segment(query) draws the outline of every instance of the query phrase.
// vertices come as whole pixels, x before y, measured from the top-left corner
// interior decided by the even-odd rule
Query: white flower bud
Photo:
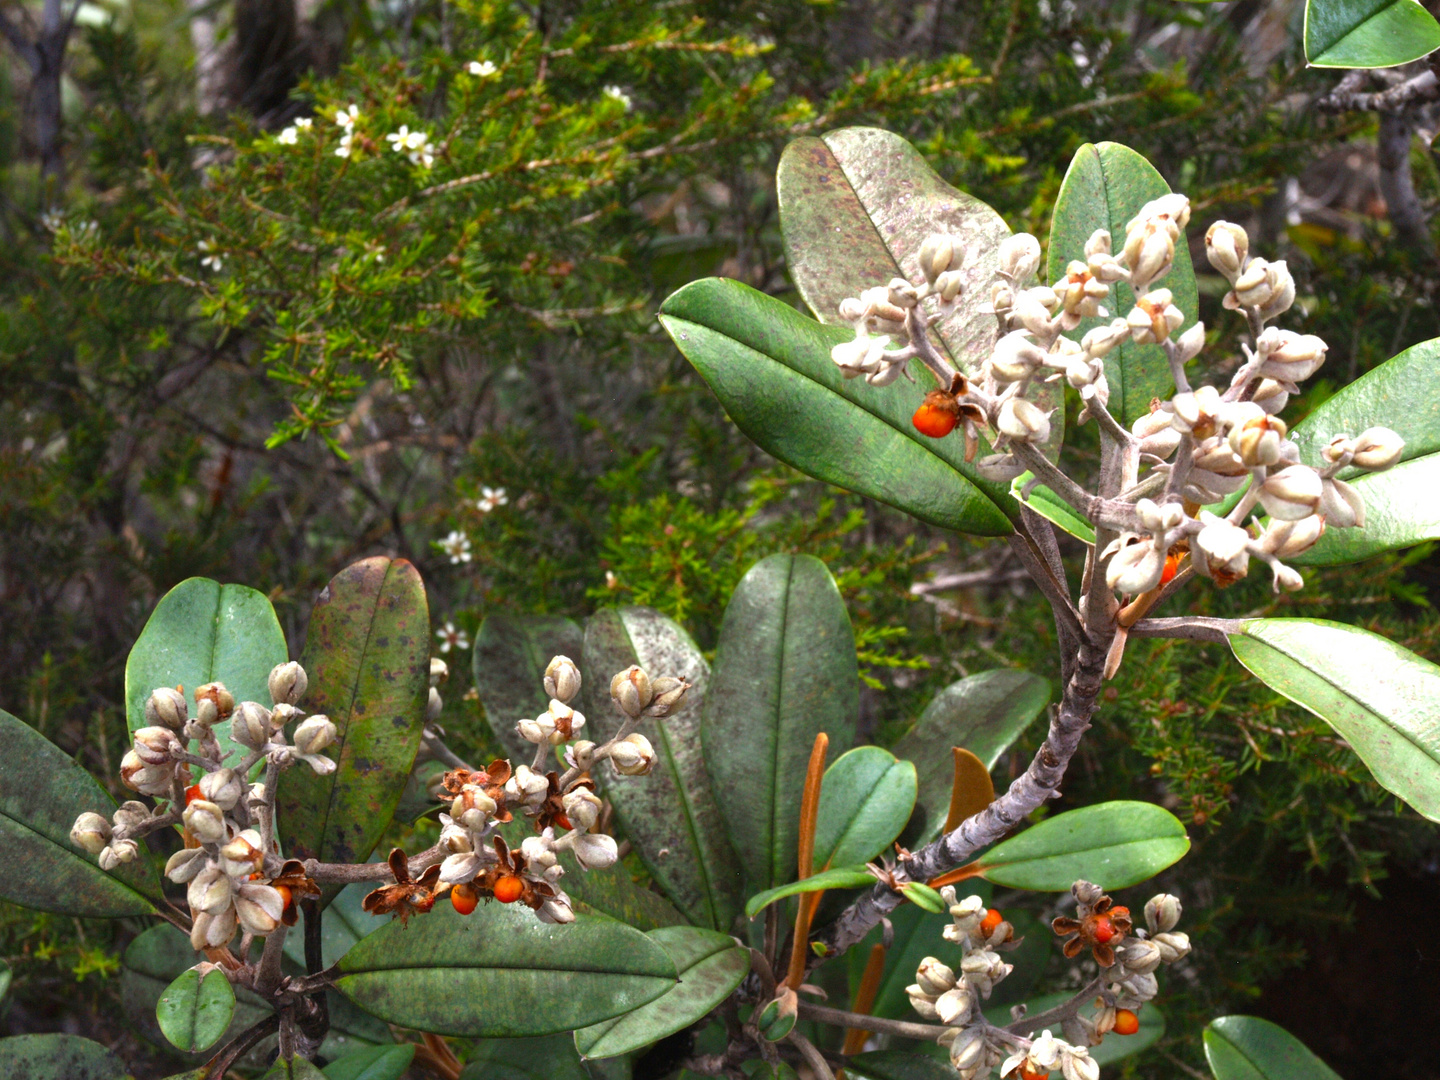
[[[616,770],[623,775],[646,775],[653,768],[655,757],[653,748],[646,737],[637,732],[616,743],[611,750],[610,756]]]
[[[1190,942],[1187,934],[1180,932],[1162,932],[1155,935],[1152,941],[1159,951],[1164,963],[1174,963],[1188,955],[1191,950]]]
[[[1255,406],[1256,415],[1232,427],[1229,433],[1228,440],[1230,448],[1247,467],[1272,466],[1282,461],[1281,450],[1287,429],[1284,422]]]
[[[546,898],[536,913],[538,920],[545,923],[558,924],[566,924],[574,922],[575,915],[568,896],[562,891],[557,890],[557,895],[552,898]]]
[[[1177,430],[1194,434],[1198,438],[1207,438],[1213,433],[1217,416],[1223,406],[1218,392],[1214,387],[1206,385],[1193,391],[1176,394],[1170,403],[1172,411],[1172,424]]]
[[[633,719],[638,718],[645,707],[649,705],[653,697],[653,691],[649,677],[640,667],[633,665],[613,677],[610,689],[612,699],[619,710],[625,715]]]
[[[209,865],[209,856],[203,848],[195,847],[193,848],[183,848],[177,851],[168,859],[164,869],[165,876],[170,880],[177,883],[188,883]]]
[[[1248,235],[1241,226],[1223,221],[1217,221],[1208,229],[1205,237],[1207,258],[1211,265],[1233,284],[1244,266],[1248,253]]]
[[[1141,974],[1149,973],[1159,967],[1162,959],[1160,950],[1153,942],[1136,937],[1126,939],[1116,952],[1119,959],[1128,971]]]
[[[1160,582],[1165,563],[1166,553],[1155,545],[1141,540],[1122,548],[1111,557],[1106,570],[1106,583],[1113,591],[1125,595],[1137,595],[1155,588]]]
[[[1162,893],[1154,896],[1144,906],[1144,916],[1146,924],[1152,934],[1168,933],[1177,925],[1183,913],[1183,907],[1179,898],[1170,894]]]
[[[957,252],[963,252],[956,243],[955,238],[945,234],[932,234],[922,243],[918,257],[919,267],[927,282],[934,283],[937,277],[951,268],[952,264],[958,264],[961,260],[956,258]]]
[[[432,723],[439,719],[443,711],[443,698],[435,686],[429,687],[426,708],[426,721]]]
[[[551,659],[544,673],[544,688],[548,697],[557,699],[563,702],[568,702],[579,692],[581,685],[581,674],[574,662],[565,656],[557,655]]]
[[[479,853],[471,851],[451,853],[442,861],[439,876],[439,881],[450,884],[470,882],[484,866]]]
[[[943,305],[947,305],[953,302],[963,289],[964,283],[961,273],[957,270],[951,270],[939,275],[934,284],[934,290],[940,297]]]
[[[841,370],[844,378],[853,378],[859,375],[878,371],[883,361],[883,353],[889,342],[888,337],[871,337],[861,330],[853,340],[838,344],[831,349],[831,359]]]
[[[247,878],[250,874],[260,870],[263,864],[263,853],[260,846],[261,840],[258,830],[248,829],[240,833],[229,842],[220,848],[221,866],[225,874],[232,878]]]
[[[225,946],[233,939],[238,924],[234,907],[228,907],[216,914],[202,912],[194,918],[191,935],[191,945],[197,951],[202,951],[207,948],[217,948]]]
[[[949,1053],[952,1066],[960,1070],[970,1069],[981,1063],[986,1058],[986,1046],[983,1031],[976,1026],[962,1031],[950,1045]]]
[[[918,293],[915,287],[900,277],[891,280],[887,287],[887,297],[890,304],[902,309],[909,309],[915,307],[918,302]]]
[[[1068,1047],[1062,1052],[1061,1061],[1062,1074],[1066,1080],[1100,1080],[1100,1064],[1094,1060],[1084,1048]]]
[[[296,728],[293,735],[293,742],[296,749],[301,756],[311,756],[319,753],[335,743],[338,737],[338,730],[335,724],[326,716],[318,714],[309,717]]]
[[[938,1014],[933,996],[926,994],[923,988],[917,984],[911,984],[906,991],[912,1007],[923,1019],[932,1020],[938,1019]]]
[[[1260,502],[1272,517],[1284,520],[1299,520],[1315,512],[1323,493],[1321,476],[1313,469],[1303,465],[1290,465],[1270,475],[1259,490]]]
[[[953,970],[934,957],[925,957],[918,967],[916,976],[917,984],[923,992],[931,997],[937,997],[947,992],[956,986],[956,976]]]
[[[121,828],[132,829],[148,821],[152,815],[149,807],[140,801],[130,800],[121,804],[114,813],[112,818],[115,828]]]
[[[1008,482],[1023,474],[1027,467],[1017,458],[1010,454],[996,454],[984,457],[975,462],[975,469],[985,479],[994,482]]]
[[[246,790],[242,778],[231,768],[222,768],[202,777],[199,783],[201,797],[216,805],[223,811],[232,810]]]
[[[235,901],[235,913],[240,926],[256,936],[264,936],[273,932],[280,924],[284,908],[284,900],[279,891],[270,886],[253,882],[246,882],[240,886]]]
[[[848,297],[843,299],[838,306],[838,314],[843,321],[850,323],[856,323],[866,318],[866,311],[864,303],[856,297]]]
[[[1352,462],[1355,466],[1372,471],[1378,471],[1389,468],[1399,461],[1403,453],[1405,444],[1402,438],[1393,430],[1382,427],[1372,427],[1364,431],[1355,439]]]
[[[133,790],[153,796],[170,796],[174,770],[173,765],[150,765],[143,761],[134,749],[126,752],[121,761],[120,772],[122,782]]]
[[[557,699],[551,699],[548,711],[553,726],[553,730],[548,740],[551,745],[558,746],[567,741],[585,727],[585,716]]]
[[[194,838],[204,845],[223,842],[229,834],[222,810],[218,805],[202,798],[192,800],[186,807],[182,815],[186,828]]]
[[[187,892],[187,900],[193,913],[207,912],[213,914],[228,908],[232,902],[234,890],[231,880],[219,867],[210,866],[203,870],[190,882]]]
[[[554,840],[553,829],[547,828],[541,835],[528,837],[521,842],[521,855],[526,859],[530,869],[543,871],[546,878],[551,878],[549,871],[557,867],[557,858],[553,848]]]
[[[1195,545],[1202,557],[1196,561],[1197,570],[1225,584],[1244,577],[1248,569],[1250,535],[1243,529],[1207,511],[1202,511],[1200,517],[1203,526],[1195,538]]]
[[[1083,249],[1086,258],[1096,254],[1111,254],[1111,245],[1112,241],[1111,234],[1106,229],[1096,229],[1087,240]]]
[[[1298,520],[1290,521],[1276,519],[1270,521],[1258,542],[1261,548],[1279,558],[1289,558],[1308,550],[1319,540],[1325,531],[1326,523],[1324,518],[1316,513]]]
[[[1007,238],[1001,245],[999,251],[999,271],[1017,284],[1022,284],[1030,279],[1039,267],[1041,256],[1041,247],[1037,238],[1027,233],[1019,233]]]
[[[526,741],[534,744],[549,743],[555,732],[554,719],[548,711],[533,719],[523,719],[516,723],[516,731]]]
[[[180,745],[174,734],[169,728],[161,726],[139,728],[133,735],[135,753],[141,761],[147,765],[162,765],[171,761],[173,752],[180,749]]]
[[[1253,403],[1257,404],[1266,412],[1272,415],[1277,415],[1283,411],[1288,403],[1289,394],[1279,382],[1271,379],[1262,379],[1256,388],[1251,399]]]
[[[1323,365],[1327,348],[1326,343],[1318,337],[1270,327],[1262,332],[1255,343],[1261,362],[1258,370],[1262,376],[1286,383],[1296,383],[1306,380]]]
[[[1175,340],[1179,359],[1181,363],[1185,363],[1199,355],[1205,345],[1205,331],[1204,324],[1198,321]]]
[[[547,799],[549,789],[549,782],[547,777],[525,765],[520,765],[504,786],[504,790],[508,800],[530,807],[537,807]]]
[[[272,713],[258,703],[248,701],[242,703],[234,712],[231,724],[231,736],[234,741],[251,749],[260,749],[268,742],[272,731]]]
[[[999,431],[1010,438],[1018,441],[1044,443],[1050,438],[1051,428],[1047,413],[1023,398],[1011,397],[1002,404],[997,421]]]
[[[111,824],[104,816],[93,812],[85,812],[78,816],[70,833],[71,842],[92,855],[98,855],[107,845],[112,834]]]
[[[108,872],[135,859],[138,853],[138,843],[131,839],[116,841],[101,850],[98,856],[98,862],[101,869]]]
[[[587,771],[593,766],[596,744],[588,740],[579,740],[571,745],[567,753],[567,759],[572,766],[583,771]]]
[[[179,732],[184,726],[188,718],[188,708],[185,696],[172,688],[162,687],[153,691],[144,703],[144,715],[148,725],[165,727]]]
[[[497,803],[480,786],[468,784],[463,786],[461,791],[452,802],[451,817],[467,829],[477,832],[483,830],[489,817],[497,811]]]
[[[308,687],[308,676],[304,669],[298,662],[291,661],[276,666],[269,674],[268,685],[272,703],[298,705]]]
[[[1131,269],[1132,284],[1138,292],[1166,275],[1172,266],[1175,254],[1175,240],[1166,229],[1151,229],[1147,227],[1128,233],[1124,254],[1125,260]]]
[[[575,830],[587,831],[593,828],[599,816],[603,802],[590,790],[582,787],[569,792],[563,796],[562,803],[566,816]]]
[[[1046,354],[1030,339],[1027,331],[1017,330],[1003,336],[996,344],[986,364],[988,372],[1000,382],[1005,383],[1017,382],[1030,377],[1044,361]]]
[[[1271,566],[1273,578],[1273,587],[1275,592],[1286,591],[1297,591],[1303,588],[1304,580],[1301,574],[1292,568],[1280,562],[1273,562]]]
[[[441,657],[431,656],[430,663],[429,681],[432,688],[447,680],[449,675],[449,666]]]
[[[1316,510],[1325,520],[1326,525],[1340,528],[1365,527],[1365,506],[1363,498],[1357,490],[1345,482],[1335,479],[1324,479],[1322,485],[1320,497]]]
[[[584,869],[603,869],[613,865],[618,860],[618,847],[613,837],[604,834],[588,833],[576,833],[573,848],[577,860]]]
[[[946,1025],[961,1023],[968,1018],[975,1004],[975,994],[963,980],[939,996],[934,1003],[939,1020]]]

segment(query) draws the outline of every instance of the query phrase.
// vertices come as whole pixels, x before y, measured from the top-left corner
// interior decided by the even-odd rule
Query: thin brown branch
[[[798,1014],[801,1018],[810,1019],[844,1028],[861,1029],[879,1034],[888,1034],[904,1038],[933,1041],[946,1030],[943,1026],[887,1019],[814,1004],[802,999],[798,1005]]]

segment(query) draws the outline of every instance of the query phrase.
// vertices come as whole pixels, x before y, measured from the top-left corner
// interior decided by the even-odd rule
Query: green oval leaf
[[[981,857],[986,879],[1002,886],[1033,891],[1067,892],[1076,880],[1089,880],[1108,890],[1127,887],[1146,880],[1178,861],[1191,846],[1183,824],[1165,809],[1145,802],[1119,801],[1100,804],[1051,817],[1000,844]]]
[[[310,620],[302,662],[310,678],[305,707],[328,716],[339,729],[339,740],[325,752],[339,767],[329,775],[318,775],[301,762],[288,771],[276,795],[280,833],[290,856],[332,862],[364,862],[391,820],[418,751],[423,725],[429,673],[429,620],[424,586],[417,571],[408,561],[376,557],[358,562],[337,574],[320,594]],[[340,890],[330,886],[327,899]]]
[[[1350,744],[1378,782],[1432,821],[1440,821],[1440,668],[1397,644],[1357,627],[1324,620],[1294,619],[1246,620],[1242,633],[1228,639],[1238,661],[1270,687],[1327,722]]]
[[[123,1061],[107,1047],[86,1038],[65,1034],[27,1034],[0,1039],[0,1075],[15,1080],[127,1080],[130,1074]]]
[[[330,1063],[321,1071],[327,1080],[400,1080],[412,1062],[416,1046],[412,1043],[403,1043],[399,1045],[363,1048]]]
[[[160,599],[127,658],[125,674],[126,718],[131,732],[145,726],[144,702],[156,688],[183,686],[191,716],[195,715],[195,689],[209,682],[222,681],[238,702],[248,700],[271,706],[267,679],[272,668],[289,660],[286,641],[268,597],[252,588],[197,577],[184,580]],[[214,729],[223,751],[237,751],[236,762],[247,752],[230,739],[228,723],[220,723]]]
[[[1365,499],[1366,523],[1365,528],[1329,529],[1312,549],[1289,561],[1311,565],[1333,565],[1354,562],[1382,552],[1440,538],[1440,338],[1413,346],[1344,387],[1295,426],[1291,434],[1304,462],[1321,465],[1320,451],[1337,435],[1357,435],[1374,425],[1394,429],[1405,441],[1401,463],[1382,473],[1368,473],[1349,468],[1339,475]]]
[[[116,803],[86,770],[28,725],[0,709],[0,743],[6,750],[0,757],[0,898],[31,908],[83,917],[111,918],[152,913],[163,898],[158,874],[143,848],[139,858],[109,874],[99,868],[96,858],[71,843],[68,836],[78,814],[88,810],[110,817]]]
[[[592,1080],[590,1073],[582,1063],[571,1036],[565,1034],[535,1038],[503,1039],[483,1039],[473,1042],[469,1062],[461,1075],[461,1080]]]
[[[604,794],[612,801],[625,835],[630,838],[652,877],[693,924],[728,931],[740,908],[741,867],[726,836],[723,815],[710,783],[702,751],[701,716],[710,671],[700,651],[682,627],[652,608],[627,607],[598,611],[586,624],[584,647],[585,677],[582,683],[593,740],[603,743],[618,731],[622,718],[609,697],[611,676],[637,663],[653,678],[666,675],[683,678],[693,685],[682,708],[664,720],[644,719],[637,728],[653,745],[658,756],[652,773],[630,778],[608,768],[597,770]]]
[[[475,688],[485,709],[487,721],[507,753],[517,762],[529,762],[535,748],[520,737],[514,726],[521,719],[534,717],[545,711],[549,702],[543,690],[543,674],[551,659],[559,654],[581,663],[584,637],[578,624],[563,616],[494,614],[486,617],[477,634],[473,652]]]
[[[869,1080],[955,1080],[957,1073],[945,1060],[938,1060],[931,1055],[897,1050],[879,1050],[853,1055],[845,1059],[845,1074],[865,1077]]]
[[[902,894],[909,902],[925,911],[940,914],[944,914],[948,909],[941,895],[937,890],[919,882],[906,882],[899,887]]]
[[[794,895],[832,889],[851,889],[872,886],[877,879],[860,865],[835,867],[816,873],[805,879],[788,883],[756,894],[747,901],[745,911],[748,918],[753,918],[766,907],[778,900]]]
[[[575,1032],[575,1046],[583,1058],[610,1058],[637,1050],[697,1023],[729,995],[750,970],[750,951],[737,946],[734,940],[723,933],[691,927],[669,927],[649,932],[648,937],[665,949],[676,967],[680,981],[656,999],[634,1011]]]
[[[963,438],[930,439],[916,431],[910,419],[924,394],[904,379],[883,388],[844,379],[829,355],[833,346],[854,336],[848,331],[815,323],[781,301],[734,281],[711,278],[691,283],[670,296],[661,307],[660,320],[682,352],[702,376],[738,427],[768,453],[816,478],[891,505],[933,525],[981,535],[1003,535],[1011,532],[1010,516],[1019,514],[1004,485],[983,481],[963,459]],[[910,367],[918,379],[933,380],[916,359]]]
[[[665,950],[638,931],[607,918],[579,915],[572,924],[542,924],[528,908],[487,903],[465,918],[442,905],[406,926],[395,921],[355,945],[340,962],[337,988],[362,1008],[389,1023],[445,1034],[478,1038],[506,1038],[568,1031],[614,1017],[650,1002],[675,985],[676,971]]]
[[[327,968],[337,963],[356,942],[388,924],[390,917],[373,915],[362,909],[363,898],[376,887],[373,882],[358,882],[344,887],[323,911],[321,929],[322,964]],[[299,969],[304,969],[305,961],[303,925],[298,927],[286,936],[284,955]]]
[[[751,567],[732,595],[722,623],[715,664],[703,705],[702,740],[705,762],[719,799],[729,835],[744,869],[748,891],[759,891],[792,880],[797,871],[798,825],[803,780],[816,733],[827,732],[832,750],[842,752],[853,743],[860,686],[853,632],[836,584],[824,564],[812,556],[775,554]]]
[[[1137,1014],[1140,1022],[1139,1030],[1133,1035],[1123,1036],[1112,1034],[1106,1036],[1100,1046],[1089,1047],[1090,1056],[1103,1068],[1150,1047],[1165,1034],[1165,1020],[1163,1015],[1153,1002],[1145,1005]],[[1026,1001],[1028,1015],[1035,1017],[1071,999],[1073,994],[1061,993],[1044,994]],[[985,1010],[986,1017],[993,1025],[1006,1026],[1012,1023],[1009,1006],[991,1006]],[[1023,1033],[1027,1035],[1039,1034],[1040,1028]]]
[[[950,748],[956,746],[972,751],[987,768],[993,768],[997,760],[1050,702],[1050,684],[1046,679],[1015,669],[999,669],[977,673],[955,682],[934,697],[911,730],[892,747],[897,757],[915,762],[918,778],[917,820],[906,831],[901,843],[914,848],[937,837],[947,817],[955,774]]]
[[[887,849],[900,834],[914,809],[918,788],[915,765],[910,762],[897,760],[888,750],[875,746],[861,746],[844,753],[825,771],[819,804],[813,854],[814,866],[865,864]]]
[[[1072,507],[1043,484],[1034,484],[1034,475],[1027,471],[1011,482],[1010,494],[1040,516],[1086,544],[1093,546],[1095,541],[1094,527]],[[1026,496],[1024,488],[1033,484]]]
[[[958,237],[964,242],[963,288],[952,310],[936,324],[938,345],[962,371],[975,375],[989,354],[997,333],[994,314],[987,312],[1000,244],[1011,234],[1003,219],[987,204],[946,184],[911,144],[893,132],[875,128],[852,127],[793,141],[785,148],[777,172],[777,195],[788,270],[801,296],[822,323],[842,325],[838,312],[839,301],[899,276],[917,282],[922,280],[918,257],[922,242],[936,232]],[[1037,404],[1048,410],[1063,402],[1059,384],[1035,387]],[[924,301],[931,315],[939,314],[937,300]],[[1064,427],[1063,409],[1051,421]]]
[[[157,1020],[162,1033],[178,1049],[189,1052],[203,1051],[214,1045],[227,1030],[233,1018],[236,1002],[233,987],[222,971],[213,968],[202,980],[199,972],[193,968],[180,974],[162,993],[156,1005]]]
[[[1440,24],[1415,0],[1306,0],[1304,38],[1306,58],[1310,66],[1336,68],[1382,68],[1400,65],[1419,59],[1440,47]]]
[[[1126,225],[1146,203],[1171,192],[1163,177],[1143,156],[1120,143],[1085,144],[1076,151],[1057,196],[1051,227],[1047,272],[1047,284],[1063,278],[1070,260],[1085,261],[1084,244],[1096,229],[1108,229],[1116,252],[1123,246]],[[1175,388],[1166,356],[1160,344],[1140,345],[1127,341],[1105,357],[1105,371],[1110,390],[1109,409],[1128,428],[1138,417],[1148,412],[1152,398],[1168,399]],[[1177,335],[1194,324],[1198,310],[1197,289],[1188,246],[1181,236],[1171,271],[1154,286],[1169,289],[1186,320]],[[1127,282],[1115,282],[1105,306],[1111,315],[1106,319],[1088,318],[1066,335],[1079,342],[1087,331],[1114,318],[1126,316],[1135,305],[1135,295]]]
[[[1277,1024],[1255,1017],[1237,1015],[1217,1018],[1205,1027],[1203,1038],[1206,1057],[1216,1080],[1339,1080],[1338,1075],[1296,1038]]]

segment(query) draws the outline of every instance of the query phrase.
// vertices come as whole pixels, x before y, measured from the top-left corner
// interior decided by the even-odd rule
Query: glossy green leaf
[[[327,1080],[401,1080],[413,1059],[416,1046],[412,1043],[402,1043],[398,1045],[363,1048],[348,1054],[324,1067],[322,1071]]]
[[[1012,924],[1015,938],[1020,942],[1018,948],[1004,954],[1005,961],[1013,966],[1011,974],[994,988],[989,1001],[989,1005],[1007,1005],[1027,1000],[1044,974],[1048,964],[1055,938],[1048,921],[1042,921],[1027,909],[1002,910],[1003,917]],[[957,890],[964,896],[968,882],[957,885]]]
[[[508,1038],[571,1031],[636,1009],[673,987],[676,969],[664,949],[637,930],[604,917],[578,915],[573,924],[545,924],[523,905],[484,904],[463,918],[444,904],[406,926],[395,921],[355,945],[340,962],[337,988],[366,1011],[390,1023],[445,1034],[478,1038]],[[444,985],[445,993],[433,993],[436,985]]]
[[[375,888],[376,882],[359,882],[344,887],[322,913],[321,932],[322,964],[327,968],[334,965],[358,941],[389,923],[389,917],[373,915],[363,910],[361,905],[364,897]],[[305,968],[303,921],[287,935],[284,947],[285,956],[299,971]]]
[[[86,770],[28,725],[0,709],[0,816],[0,898],[31,908],[84,917],[117,917],[151,913],[162,897],[159,876],[143,849],[141,857],[109,874],[99,869],[96,858],[73,844],[68,836],[78,814],[89,810],[110,818],[116,803]]]
[[[652,743],[657,755],[654,770],[646,776],[624,777],[608,767],[597,771],[603,794],[613,802],[619,822],[653,878],[693,924],[727,931],[739,911],[742,893],[740,865],[725,833],[724,820],[702,756],[701,718],[710,672],[701,652],[680,625],[651,608],[628,607],[599,610],[586,624],[584,647],[585,673],[583,688],[591,739],[603,743],[617,732],[623,718],[608,695],[611,675],[637,664],[653,678],[670,675],[693,684],[681,709],[664,720],[644,719],[636,729]]]
[[[922,280],[918,258],[921,245],[931,234],[944,233],[961,238],[964,245],[963,288],[952,310],[936,324],[938,344],[962,372],[977,373],[995,340],[995,317],[985,311],[998,262],[998,247],[1011,233],[1001,216],[983,202],[946,184],[930,167],[920,153],[900,135],[882,129],[853,127],[795,140],[786,147],[777,170],[777,195],[788,270],[799,292],[821,323],[840,325],[839,301],[899,276],[917,282]],[[1059,385],[1037,386],[1041,407],[1052,408],[1061,401]],[[925,301],[931,315],[939,313],[937,301]],[[921,387],[935,385],[929,374],[921,376]],[[1063,426],[1063,409],[1055,419]]]
[[[131,732],[145,726],[144,702],[157,687],[183,687],[192,717],[196,708],[194,693],[199,686],[216,681],[224,683],[237,702],[249,700],[271,705],[267,679],[272,668],[289,660],[286,641],[269,599],[253,588],[195,577],[185,580],[170,590],[158,603],[126,660],[125,693],[127,723]],[[214,729],[223,751],[237,750],[237,759],[246,752],[229,738],[229,724],[221,723]]]
[[[1440,24],[1415,0],[1307,0],[1305,11],[1304,40],[1306,58],[1311,66],[1335,68],[1380,68],[1396,66],[1416,60],[1440,47]]]
[[[667,951],[678,973],[680,981],[656,999],[634,1011],[575,1032],[575,1046],[584,1058],[608,1058],[632,1052],[684,1029],[702,1019],[734,990],[750,969],[749,950],[738,947],[730,936],[714,931],[690,927],[669,927],[649,932],[648,937]]]
[[[745,909],[747,917],[752,918],[772,903],[790,896],[819,891],[860,888],[873,885],[876,879],[862,865],[833,867],[817,873],[805,879],[790,882],[756,894],[747,901]]]
[[[1178,861],[1191,846],[1183,824],[1165,809],[1145,802],[1120,801],[1103,803],[1051,817],[1000,844],[981,857],[986,879],[1006,887],[1036,891],[1067,892],[1076,880],[1089,880],[1108,890],[1127,887],[1146,880]]]
[[[1339,1076],[1297,1039],[1280,1026],[1260,1018],[1236,1015],[1217,1018],[1205,1027],[1203,1038],[1206,1057],[1216,1080],[1339,1080]]]
[[[1118,252],[1124,244],[1126,225],[1146,203],[1170,192],[1166,181],[1142,155],[1118,143],[1083,144],[1074,155],[1056,199],[1051,228],[1046,285],[1063,278],[1069,261],[1085,261],[1084,245],[1096,229],[1107,229],[1112,236],[1112,249]],[[1105,357],[1105,371],[1110,390],[1109,409],[1127,427],[1148,410],[1152,398],[1168,398],[1174,391],[1173,381],[1163,347],[1125,342]],[[1195,323],[1198,307],[1196,283],[1188,248],[1182,235],[1171,271],[1153,287],[1169,289],[1186,320],[1177,335]],[[1088,318],[1066,335],[1078,342],[1091,329],[1128,314],[1136,300],[1128,282],[1116,282],[1105,305],[1111,315],[1106,319]]]
[[[901,1050],[881,1050],[857,1054],[846,1058],[845,1070],[846,1076],[855,1075],[874,1080],[955,1080],[956,1071],[945,1061],[929,1055]]]
[[[923,910],[933,913],[942,914],[948,910],[941,895],[937,890],[919,882],[906,882],[900,886],[900,891],[906,900]]]
[[[1103,1068],[1150,1047],[1165,1034],[1165,1018],[1155,1004],[1149,1002],[1137,1013],[1140,1023],[1139,1030],[1132,1036],[1107,1035],[1099,1046],[1089,1048],[1090,1055]],[[1069,1000],[1074,994],[1053,993],[1026,999],[1027,1015],[1037,1018],[1043,1013]],[[985,1010],[986,1018],[998,1027],[1012,1023],[1009,1006],[990,1005]],[[1040,1028],[1025,1031],[1026,1035],[1038,1034]],[[1087,1015],[1092,1011],[1087,1004],[1086,1009]]]
[[[272,1068],[263,1075],[262,1080],[325,1080],[325,1075],[317,1066],[303,1058],[296,1057],[289,1059],[276,1061]]]
[[[1026,472],[1011,482],[1010,493],[1017,501],[1021,502],[1041,517],[1085,543],[1093,546],[1095,538],[1094,528],[1072,507],[1043,484],[1033,484],[1027,496],[1023,490],[1034,481],[1033,474]]]
[[[1246,620],[1241,634],[1229,636],[1232,650],[1243,665],[1272,688],[1327,722],[1348,742],[1379,783],[1431,820],[1440,821],[1440,667],[1384,638],[1354,626],[1322,620],[1294,619]]]
[[[216,1043],[229,1027],[235,1011],[235,994],[231,984],[222,971],[213,968],[202,979],[198,970],[193,968],[180,974],[162,993],[156,1007],[157,1021],[162,1032],[172,1045],[183,1051],[196,1052],[207,1050]]]
[[[487,721],[507,753],[517,762],[529,762],[535,748],[520,737],[514,727],[520,719],[533,718],[546,710],[549,701],[543,690],[543,673],[554,655],[568,656],[579,665],[582,657],[583,633],[577,624],[564,616],[495,614],[486,617],[476,637],[473,652],[474,685],[484,707]],[[587,665],[583,673],[587,679],[592,675]]]
[[[703,705],[702,739],[704,755],[730,838],[744,868],[747,891],[760,891],[792,880],[797,872],[798,823],[803,780],[816,733],[827,732],[831,752],[843,752],[853,743],[858,706],[859,680],[853,633],[840,593],[824,564],[812,556],[775,554],[751,567],[733,594],[722,623],[715,664]]]
[[[389,824],[419,748],[429,687],[429,620],[424,585],[410,562],[377,557],[357,562],[335,576],[320,595],[311,616],[302,662],[310,678],[305,707],[330,717],[339,729],[339,740],[325,752],[339,767],[328,776],[317,775],[302,763],[288,771],[276,797],[280,833],[290,856],[333,862],[364,862]],[[326,889],[327,899],[339,889]]]
[[[123,1061],[113,1052],[101,1044],[79,1036],[64,1034],[25,1034],[0,1039],[0,1075],[9,1080],[126,1080],[130,1074]]]
[[[819,868],[867,863],[886,850],[900,834],[914,809],[918,788],[916,768],[910,761],[899,761],[888,750],[875,746],[860,746],[838,757],[825,772],[818,809],[812,864]]]
[[[483,1039],[473,1043],[469,1062],[461,1075],[461,1080],[591,1080],[569,1033],[537,1038]]]
[[[903,904],[891,913],[890,920],[893,933],[872,1011],[873,1015],[893,1019],[918,1020],[904,989],[914,982],[916,969],[926,956],[944,958],[953,956],[956,947],[943,938],[943,929],[952,924],[948,914],[931,914],[909,904]],[[849,989],[849,1000],[853,1000],[863,974],[871,947],[881,941],[882,929],[877,927],[847,953]],[[959,898],[977,894],[988,904],[992,889],[987,882],[975,880],[956,886]]]
[[[913,761],[917,769],[919,790],[915,821],[906,831],[902,842],[911,847],[918,847],[937,837],[946,820],[955,773],[950,748],[956,746],[972,751],[988,768],[993,768],[999,758],[1051,700],[1048,680],[1014,668],[979,672],[951,684],[934,697],[912,729],[891,748],[897,757]]]
[[[1009,534],[1011,517],[1019,513],[1005,486],[984,481],[964,459],[964,442],[957,434],[934,440],[918,433],[910,420],[923,395],[916,386],[903,379],[883,388],[844,378],[830,356],[831,347],[853,337],[852,332],[814,322],[781,301],[734,281],[712,278],[695,281],[670,296],[661,307],[660,320],[683,353],[697,369],[738,427],[768,453],[816,478],[891,505],[935,526],[984,535]],[[916,377],[934,381],[921,369]]]
[[[1416,345],[1348,384],[1296,425],[1291,434],[1304,463],[1322,465],[1321,450],[1337,435],[1358,435],[1368,427],[1383,426],[1394,430],[1406,441],[1400,464],[1380,473],[1365,473],[1350,468],[1339,475],[1365,498],[1366,527],[1328,530],[1314,548],[1289,561],[1299,564],[1332,565],[1358,561],[1378,553],[1440,538],[1440,338]]]

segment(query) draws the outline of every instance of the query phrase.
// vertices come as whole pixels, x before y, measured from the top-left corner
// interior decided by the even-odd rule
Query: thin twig
[[[810,1003],[802,999],[798,1005],[798,1013],[800,1017],[834,1025],[844,1028],[861,1029],[875,1033],[933,1042],[947,1029],[943,1026],[888,1019]]]

